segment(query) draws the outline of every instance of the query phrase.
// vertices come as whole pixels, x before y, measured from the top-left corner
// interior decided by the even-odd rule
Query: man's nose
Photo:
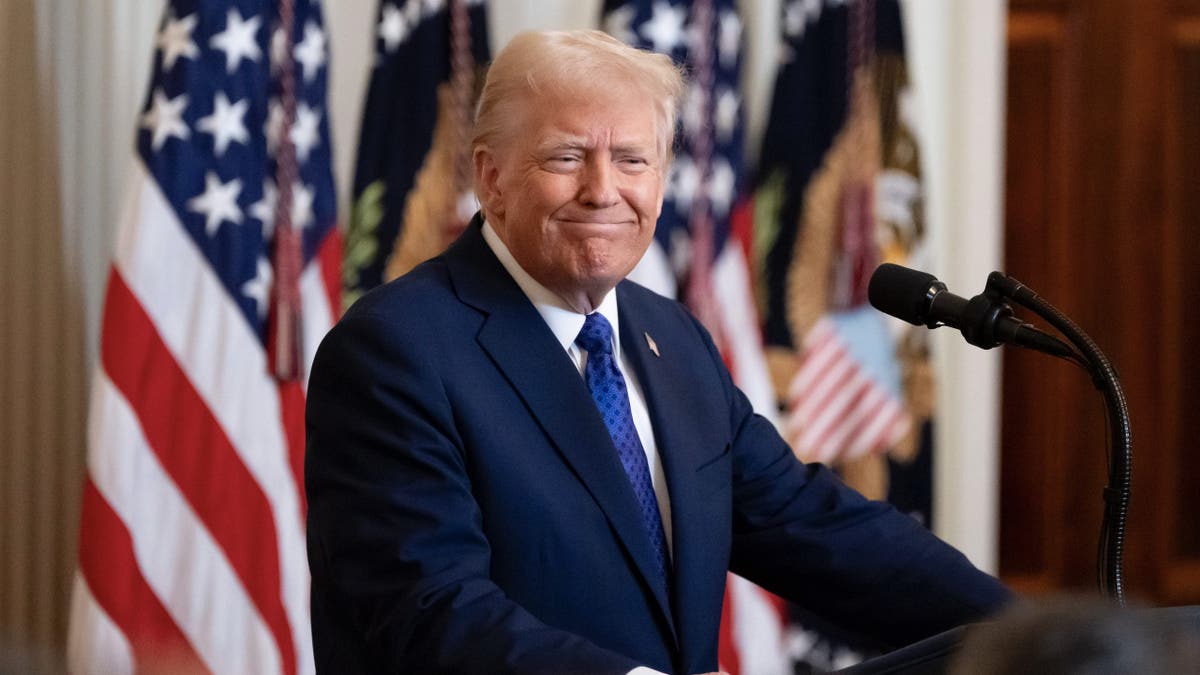
[[[601,158],[591,158],[587,161],[580,188],[580,200],[583,204],[596,208],[606,208],[617,204],[620,198],[616,183],[615,169],[609,161]]]

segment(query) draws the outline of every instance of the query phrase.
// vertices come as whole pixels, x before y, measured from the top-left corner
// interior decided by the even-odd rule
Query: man
[[[803,465],[735,387],[705,330],[679,305],[623,280],[649,245],[661,205],[682,78],[666,57],[637,51],[597,32],[521,34],[495,58],[481,97],[473,157],[482,215],[446,253],[363,298],[328,335],[317,356],[309,384],[307,481],[314,640],[318,665],[328,672],[626,673],[640,667],[685,674],[714,670],[725,573],[730,569],[834,620],[897,646],[982,616],[1008,600],[1007,590],[905,516],[848,490],[824,467]]]

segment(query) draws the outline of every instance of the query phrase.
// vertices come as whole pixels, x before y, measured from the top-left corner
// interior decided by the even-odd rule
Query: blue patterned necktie
[[[612,348],[612,327],[602,314],[595,312],[588,315],[575,343],[588,354],[585,370],[585,379],[609,432],[639,505],[643,522],[655,552],[656,561],[663,581],[667,582],[670,565],[663,526],[645,452],[638,436],[632,417],[626,383],[615,361]]]

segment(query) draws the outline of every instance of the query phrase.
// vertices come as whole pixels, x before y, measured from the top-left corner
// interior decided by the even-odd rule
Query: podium
[[[940,675],[946,672],[953,657],[957,652],[970,626],[959,626],[910,645],[864,661],[860,663],[834,672],[847,675]]]
[[[941,675],[947,672],[964,639],[971,631],[990,624],[970,624],[952,629],[907,646],[834,672],[845,675]],[[1130,631],[1129,640],[1142,641],[1144,647],[1148,642],[1167,635],[1188,636],[1189,647],[1200,645],[1200,605],[1120,610],[1124,615],[1117,624],[1109,624],[1103,633],[1093,630],[1094,626],[1062,625],[1064,632],[1079,646],[1090,640],[1095,641],[1110,637],[1113,626]],[[1096,656],[1098,650],[1084,646],[1084,653]],[[1156,647],[1169,648],[1166,644],[1149,642],[1151,651]]]

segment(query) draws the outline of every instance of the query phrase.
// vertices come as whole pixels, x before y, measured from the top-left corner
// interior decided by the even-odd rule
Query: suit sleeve
[[[456,419],[437,369],[436,340],[381,317],[360,313],[336,326],[320,347],[313,369],[308,392],[306,479],[314,641],[318,667],[328,672],[579,673],[626,673],[639,664],[577,636],[546,625],[512,601],[489,579],[490,549],[481,527],[483,515],[472,493],[467,463],[470,459],[456,431]]]
[[[884,502],[870,501],[847,486],[823,465],[801,463],[770,422],[753,412],[749,401],[733,384],[706,332],[697,325],[723,378],[730,405],[731,453],[733,504],[731,570],[841,626],[893,647],[903,645],[991,614],[1013,599],[1010,591],[995,578],[977,569],[959,552],[912,519]]]

